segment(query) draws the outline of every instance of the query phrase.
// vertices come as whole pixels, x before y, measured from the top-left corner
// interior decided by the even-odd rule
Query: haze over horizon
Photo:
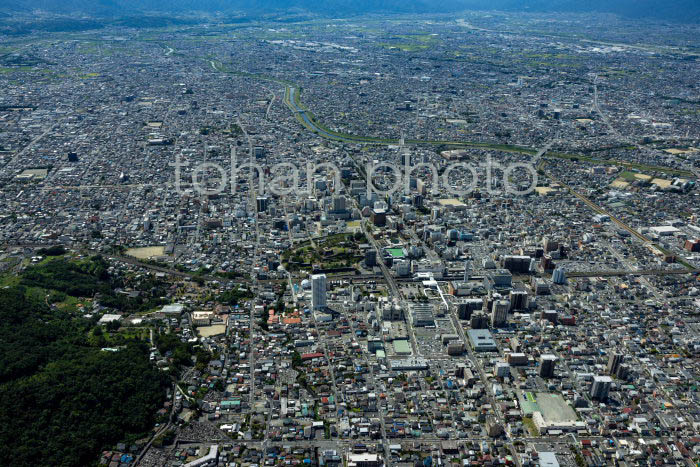
[[[257,0],[253,1],[235,0],[175,0],[171,1],[155,0],[67,0],[60,2],[49,0],[16,0],[0,6],[0,11],[15,12],[39,10],[59,14],[82,14],[104,16],[125,15],[137,13],[177,14],[196,11],[208,13],[237,13],[256,16],[294,11],[302,11],[329,16],[345,16],[372,13],[444,13],[468,10],[500,10],[518,12],[538,12],[611,13],[630,18],[650,18],[662,20],[671,20],[692,23],[700,21],[700,2],[689,0],[678,0],[667,2],[655,0],[616,0],[612,2],[601,0],[578,1],[572,0],[534,0],[525,2],[521,0],[447,0],[440,2],[425,0],[406,2],[395,0],[372,1],[368,0],[351,1],[347,0]]]

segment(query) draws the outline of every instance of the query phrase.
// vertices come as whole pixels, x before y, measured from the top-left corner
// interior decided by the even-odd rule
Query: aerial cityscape
[[[56,13],[39,8],[0,16],[0,391],[0,466],[273,466],[344,467],[700,465],[700,23],[696,18],[637,18],[600,11],[457,10],[447,13],[375,12],[338,16],[296,9],[260,15],[209,13],[110,17]]]

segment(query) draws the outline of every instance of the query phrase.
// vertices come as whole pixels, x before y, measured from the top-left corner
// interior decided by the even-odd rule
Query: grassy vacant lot
[[[431,34],[407,34],[405,35],[397,35],[391,37],[392,42],[381,42],[377,44],[380,47],[392,50],[399,50],[405,52],[415,52],[429,49],[438,43],[439,43],[439,39],[435,36]]]

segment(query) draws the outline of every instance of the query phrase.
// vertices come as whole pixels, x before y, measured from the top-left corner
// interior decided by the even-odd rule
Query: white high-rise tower
[[[326,308],[326,283],[327,279],[325,274],[317,274],[311,276],[312,282],[312,308],[315,310],[321,310]]]

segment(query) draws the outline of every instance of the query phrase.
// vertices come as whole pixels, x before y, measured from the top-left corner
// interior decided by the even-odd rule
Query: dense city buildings
[[[374,15],[332,19],[292,12],[284,15],[178,17],[162,25],[155,17],[136,25],[126,18],[99,28],[0,35],[0,299],[16,291],[22,298],[2,308],[9,357],[0,378],[1,392],[37,408],[30,435],[4,436],[0,463],[14,465],[58,464],[71,437],[53,436],[79,418],[81,404],[94,404],[94,417],[115,429],[100,429],[83,464],[67,459],[63,465],[238,466],[426,467],[448,465],[694,465],[700,461],[700,190],[700,28],[696,25],[591,14],[468,12],[452,15]],[[51,358],[90,351],[111,365],[91,375],[114,388],[79,395],[80,379]],[[146,402],[120,399],[153,380],[163,377]],[[150,413],[135,421],[105,411],[123,404]],[[34,320],[26,319],[18,302],[42,311]],[[151,373],[130,372],[136,354]],[[59,392],[53,399],[38,389],[41,382]],[[57,412],[62,398],[80,401]]]

